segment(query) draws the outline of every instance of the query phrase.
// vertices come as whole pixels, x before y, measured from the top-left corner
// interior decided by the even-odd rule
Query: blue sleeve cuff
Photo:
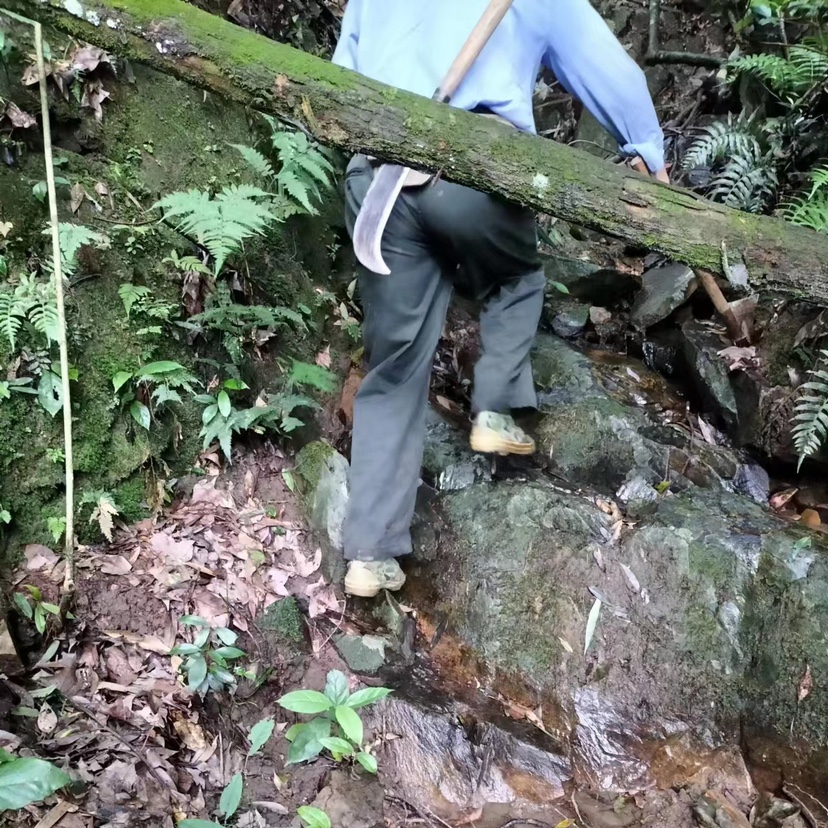
[[[663,144],[652,141],[638,143],[628,143],[621,146],[620,151],[625,155],[629,157],[640,156],[647,166],[648,170],[652,173],[656,173],[665,166],[665,161]]]

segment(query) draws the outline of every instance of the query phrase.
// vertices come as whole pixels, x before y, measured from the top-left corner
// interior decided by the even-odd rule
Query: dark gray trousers
[[[482,352],[475,369],[472,397],[474,411],[499,411],[537,406],[529,356],[542,310],[545,281],[538,254],[534,214],[530,210],[475,190],[441,181],[401,191],[383,235],[382,254],[392,274],[379,276],[359,265],[358,288],[364,313],[363,335],[368,371],[355,400],[350,479],[350,499],[344,529],[344,556],[350,560],[379,560],[411,553],[410,525],[412,521],[424,447],[428,391],[433,360],[454,289],[483,303],[480,322]],[[373,168],[362,155],[350,162],[346,178],[346,222],[350,233],[373,176]]]

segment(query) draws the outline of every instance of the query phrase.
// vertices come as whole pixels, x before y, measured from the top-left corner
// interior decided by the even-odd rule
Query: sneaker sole
[[[477,429],[472,431],[470,443],[472,450],[482,453],[506,455],[510,454],[519,455],[530,455],[535,453],[535,442],[526,443],[509,440],[500,436],[497,432],[491,429]]]
[[[392,582],[383,586],[373,587],[360,583],[349,582],[346,576],[344,584],[345,592],[353,596],[365,598],[372,598],[377,596],[382,590],[397,591],[401,589],[405,582],[405,578],[399,581]]]

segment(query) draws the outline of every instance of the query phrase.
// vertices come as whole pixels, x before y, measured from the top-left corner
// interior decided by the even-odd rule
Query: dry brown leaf
[[[207,750],[209,745],[204,732],[200,725],[186,718],[181,717],[173,720],[173,727],[187,748],[195,752],[203,752]]]
[[[815,509],[807,508],[801,514],[801,522],[810,528],[817,528],[821,526],[821,518],[819,513]]]
[[[193,560],[194,552],[194,542],[188,539],[176,540],[169,534],[165,532],[158,532],[151,538],[150,545],[155,560],[173,566],[185,564]]]
[[[72,55],[71,62],[72,68],[77,71],[86,72],[94,72],[101,63],[111,64],[111,57],[103,50],[97,47],[91,45],[87,45],[80,48]]]
[[[93,110],[96,120],[101,121],[103,117],[102,103],[110,97],[110,93],[104,89],[101,81],[93,80],[85,82],[81,101],[81,105]]]
[[[23,551],[27,561],[26,566],[26,571],[41,571],[50,569],[57,564],[59,557],[49,548],[39,544],[28,544]]]
[[[785,507],[788,503],[797,493],[800,489],[791,487],[783,490],[772,495],[769,500],[770,507],[775,510],[779,510]]]
[[[104,630],[103,634],[114,640],[122,640],[135,645],[142,649],[162,655],[168,655],[171,648],[156,636],[149,635],[145,636],[128,631],[120,630]]]
[[[320,568],[322,555],[321,549],[318,548],[312,559],[306,558],[302,553],[297,550],[293,552],[296,573],[299,577],[308,578]]]
[[[331,368],[331,363],[330,344],[325,349],[316,355],[315,359],[315,363],[320,366],[326,368]]]
[[[120,555],[106,557],[99,570],[104,574],[113,575],[125,575],[132,571],[132,566],[125,557]]]
[[[565,638],[558,636],[559,640],[563,648],[569,653],[573,653],[573,648]]]
[[[350,426],[353,422],[354,400],[364,376],[362,372],[356,368],[351,368],[347,378],[343,386],[340,401],[340,409],[345,418],[345,422]]]
[[[76,183],[70,188],[70,206],[72,213],[77,213],[84,200],[86,197],[86,193],[82,184]]]
[[[35,126],[37,123],[35,118],[26,112],[22,110],[13,102],[9,102],[6,108],[5,115],[10,121],[13,127],[25,129]]]
[[[622,563],[620,565],[628,587],[631,591],[637,594],[640,592],[640,584],[637,578],[629,566]]]
[[[800,679],[798,687],[798,699],[800,702],[806,699],[812,691],[813,685],[813,679],[810,665],[806,665],[805,670]]]
[[[758,358],[756,347],[741,347],[733,345],[721,350],[717,353],[728,363],[728,370],[732,372],[742,370],[749,368],[756,367]]]
[[[55,730],[58,720],[57,715],[48,703],[44,703],[41,708],[37,720],[37,726],[40,732],[44,734],[50,734]]]

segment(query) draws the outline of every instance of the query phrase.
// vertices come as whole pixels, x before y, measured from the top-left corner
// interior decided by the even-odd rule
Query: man
[[[402,189],[383,235],[382,254],[392,274],[379,276],[360,266],[358,284],[364,311],[364,340],[368,371],[355,400],[349,504],[344,530],[345,557],[350,561],[344,587],[351,594],[366,597],[401,588],[406,579],[396,559],[411,552],[410,529],[423,454],[428,391],[432,363],[454,287],[482,302],[480,325],[482,353],[474,371],[472,447],[476,451],[503,454],[532,454],[535,442],[513,422],[511,410],[537,407],[529,357],[542,309],[545,279],[538,254],[534,216],[531,211],[502,199],[440,180]],[[618,139],[622,153],[636,157],[654,175],[665,181],[662,134],[642,72],[586,0],[516,0],[454,96],[450,105],[499,117],[522,131],[535,132],[531,98],[541,64],[553,69],[558,79]],[[430,98],[487,5],[487,0],[349,0],[333,62],[371,78]],[[346,180],[346,218],[350,233],[373,176],[376,162],[358,155],[349,164]]]

